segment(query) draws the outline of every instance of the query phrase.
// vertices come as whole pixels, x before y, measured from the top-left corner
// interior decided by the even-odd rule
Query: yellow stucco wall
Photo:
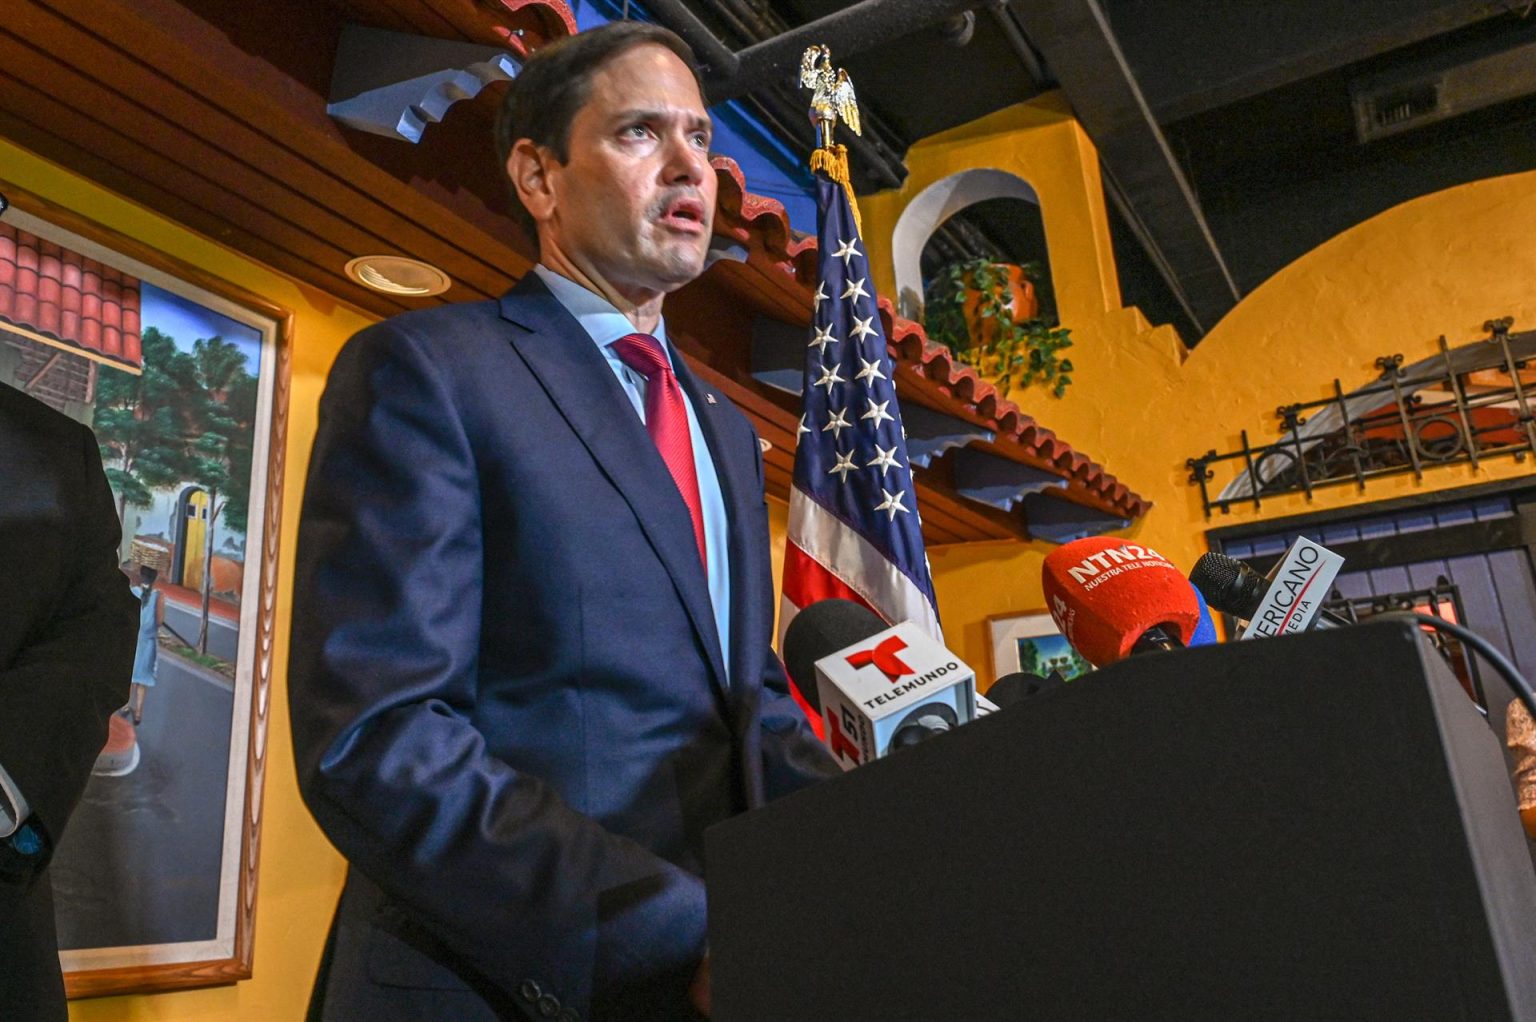
[[[1509,459],[1429,470],[1421,483],[1406,475],[1374,480],[1362,496],[1351,485],[1320,489],[1311,502],[1301,495],[1265,499],[1261,513],[1247,506],[1206,522],[1183,462],[1206,449],[1234,450],[1245,427],[1256,444],[1276,438],[1276,406],[1328,397],[1336,375],[1348,390],[1376,377],[1375,357],[1401,352],[1409,363],[1434,353],[1441,333],[1455,346],[1486,337],[1480,325],[1489,318],[1513,314],[1519,331],[1536,325],[1536,173],[1480,181],[1410,201],[1372,218],[1308,253],[1251,292],[1189,353],[1170,327],[1150,328],[1137,310],[1120,307],[1094,148],[1055,94],[922,141],[908,153],[909,177],[903,188],[862,200],[866,240],[882,294],[894,293],[890,238],[903,208],[924,189],[962,169],[989,167],[1016,173],[1038,192],[1061,321],[1073,331],[1074,384],[1059,401],[1036,389],[1013,392],[1018,404],[1157,505],[1128,532],[1188,568],[1204,549],[1205,529],[1530,474],[1531,468]],[[972,664],[987,664],[986,615],[1041,608],[1040,563],[1051,546],[1015,542],[937,549],[930,555],[949,642]],[[1232,477],[1218,473],[1213,493]]]

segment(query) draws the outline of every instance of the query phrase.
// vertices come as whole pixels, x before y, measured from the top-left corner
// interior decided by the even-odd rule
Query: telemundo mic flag
[[[891,624],[910,620],[936,639],[942,640],[918,513],[916,495],[895,390],[895,374],[852,207],[845,189],[818,171],[819,278],[812,335],[807,346],[802,419],[799,424],[784,567],[780,636],[799,610],[820,599],[841,598],[864,604]]]

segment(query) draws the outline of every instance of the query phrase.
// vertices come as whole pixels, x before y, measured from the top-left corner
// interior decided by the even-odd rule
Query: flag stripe
[[[853,601],[878,613],[868,600],[790,541],[786,545],[783,595],[797,610],[817,601],[827,599],[840,599]]]
[[[873,609],[889,622],[912,621],[936,636],[941,635],[936,614],[926,594],[911,582],[910,578],[869,543],[863,536],[797,490],[792,492],[786,556],[786,591],[797,589],[800,583],[790,577],[788,551],[798,548],[818,569],[831,575],[857,594],[858,600]]]

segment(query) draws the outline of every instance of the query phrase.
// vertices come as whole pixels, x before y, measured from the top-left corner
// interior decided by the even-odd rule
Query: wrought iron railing
[[[1416,611],[1456,623],[1466,623],[1459,587],[1441,574],[1433,587],[1373,596],[1346,598],[1336,595],[1324,604],[1324,609],[1356,623],[1388,611]],[[1448,633],[1425,628],[1426,632],[1470,697],[1486,712],[1488,704],[1475,660],[1457,638]]]
[[[1405,368],[1400,353],[1375,360],[1383,376],[1375,383],[1346,394],[1337,378],[1330,398],[1278,407],[1282,438],[1274,443],[1255,445],[1243,429],[1240,449],[1221,454],[1214,449],[1187,460],[1190,483],[1199,486],[1206,516],[1215,508],[1227,514],[1233,504],[1250,502],[1260,508],[1262,497],[1294,492],[1311,493],[1316,487],[1353,482],[1362,489],[1370,478],[1409,472],[1421,477],[1426,467],[1512,455],[1519,461],[1536,448],[1536,388],[1520,377],[1528,359],[1536,358],[1536,331],[1511,336],[1512,317],[1485,322],[1488,339],[1451,350],[1442,335],[1438,355]],[[1217,466],[1236,461],[1243,469],[1215,498],[1209,492]]]

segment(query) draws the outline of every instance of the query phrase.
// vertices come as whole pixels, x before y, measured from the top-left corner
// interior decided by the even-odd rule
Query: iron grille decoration
[[[1415,611],[1455,623],[1466,624],[1466,618],[1459,587],[1441,574],[1432,587],[1378,595],[1349,598],[1341,596],[1336,589],[1322,608],[1354,623],[1359,623],[1377,614],[1395,611]],[[1486,715],[1488,703],[1475,660],[1461,642],[1450,633],[1424,628],[1426,634],[1468,694]]]
[[[1332,398],[1281,406],[1276,410],[1282,439],[1270,444],[1253,445],[1246,430],[1241,432],[1241,448],[1224,454],[1212,449],[1186,461],[1190,483],[1199,486],[1206,517],[1215,508],[1227,514],[1234,503],[1251,502],[1257,509],[1263,497],[1300,491],[1310,495],[1315,487],[1354,482],[1362,491],[1370,478],[1411,472],[1421,478],[1425,467],[1466,462],[1476,466],[1482,459],[1510,455],[1520,462],[1536,447],[1536,370],[1527,371],[1527,360],[1536,359],[1536,331],[1511,335],[1512,316],[1485,322],[1488,338],[1452,350],[1440,336],[1438,354],[1405,367],[1401,353],[1376,359],[1381,375],[1375,382],[1347,394],[1335,378]],[[1217,465],[1238,461],[1242,471],[1214,497],[1209,493]]]

